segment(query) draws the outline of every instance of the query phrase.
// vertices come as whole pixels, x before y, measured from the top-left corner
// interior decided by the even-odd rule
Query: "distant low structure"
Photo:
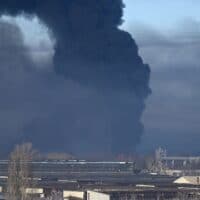
[[[74,199],[79,200],[110,200],[110,195],[94,191],[63,191],[63,196],[64,200],[70,200]]]
[[[200,157],[194,157],[176,156],[167,156],[167,151],[161,148],[160,148],[156,150],[155,155],[157,170],[158,173],[170,175],[181,176],[199,176],[200,174]]]
[[[110,195],[106,194],[93,191],[87,191],[86,194],[86,200],[110,200]]]
[[[26,191],[26,193],[30,195],[30,196],[39,197],[43,198],[44,196],[44,189],[42,188],[27,188]]]
[[[83,200],[84,198],[84,192],[82,191],[65,191],[64,189],[63,194],[63,196],[64,200],[76,199]]]
[[[174,181],[175,184],[188,185],[200,186],[200,177],[198,176],[185,176],[181,177]]]
[[[135,163],[133,162],[90,162],[83,160],[64,160],[52,161],[47,160],[43,161],[35,161],[28,163],[31,167],[34,177],[47,178],[52,177],[52,170],[57,179],[59,177],[62,179],[63,176],[68,175],[70,174],[75,176],[79,173],[90,174],[106,174],[110,175],[117,174],[133,174],[135,169]],[[1,160],[0,163],[0,177],[5,177],[7,176],[8,162],[7,160]]]

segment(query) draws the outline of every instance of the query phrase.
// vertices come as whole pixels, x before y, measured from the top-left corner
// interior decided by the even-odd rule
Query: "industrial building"
[[[39,162],[29,162],[33,177],[32,178],[35,188],[27,188],[27,193],[38,197],[39,198],[47,197],[52,194],[52,191],[59,191],[63,199],[94,200],[102,199],[107,200],[119,200],[123,199],[130,200],[164,200],[181,199],[183,197],[188,200],[199,199],[200,190],[199,177],[188,177],[190,176],[183,177],[179,177],[164,175],[144,173],[142,174],[134,174],[135,166],[133,162],[97,162],[75,161],[41,161]],[[2,199],[4,195],[7,181],[8,161],[0,161],[0,195]]]
[[[73,160],[68,161],[62,160],[64,161],[36,161],[29,163],[32,172],[33,172],[34,176],[39,177],[47,178],[52,177],[55,175],[56,178],[63,178],[66,174],[68,177],[70,173],[70,175],[89,174],[93,175],[98,174],[106,174],[110,175],[119,174],[132,174],[134,173],[135,165],[133,162],[89,162],[85,161]],[[3,160],[5,161],[0,161],[0,176],[7,176],[8,162],[7,160]]]
[[[158,173],[165,174],[173,176],[200,176],[200,157],[193,157],[187,156],[189,157],[183,156],[169,156],[167,155],[167,151],[162,149],[163,148],[158,148],[160,149],[156,150],[155,155],[157,165]]]

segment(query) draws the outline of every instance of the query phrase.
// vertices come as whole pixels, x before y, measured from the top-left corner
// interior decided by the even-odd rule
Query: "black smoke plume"
[[[30,15],[37,15],[40,19],[50,30],[52,37],[56,38],[54,61],[54,73],[48,72],[35,72],[29,59],[29,67],[25,67],[22,74],[15,73],[7,76],[13,81],[20,82],[23,78],[25,84],[15,88],[8,90],[11,94],[9,95],[2,93],[5,97],[5,105],[7,105],[6,115],[9,115],[7,110],[16,115],[25,112],[21,119],[21,125],[11,131],[16,135],[15,142],[24,141],[32,141],[35,146],[44,151],[67,151],[79,155],[95,155],[128,153],[132,153],[139,142],[143,131],[143,126],[141,122],[141,118],[145,105],[145,100],[150,93],[149,84],[150,71],[149,66],[144,64],[141,58],[138,54],[138,48],[130,34],[117,28],[122,23],[123,9],[123,4],[121,0],[5,0],[1,0],[0,5],[0,13],[14,16],[19,14]],[[19,106],[16,102],[13,109],[6,102],[8,100],[12,102],[12,97],[13,93],[18,96]],[[0,66],[3,70],[7,64],[0,62]],[[7,54],[5,59],[11,60],[12,55]],[[24,62],[24,57],[22,60],[23,66],[28,66]],[[21,70],[17,66],[15,71]],[[13,48],[10,44],[9,51]],[[15,34],[12,31],[11,38]],[[21,45],[25,48],[22,40]],[[2,101],[0,107],[4,106]],[[12,121],[8,124],[12,126]],[[23,105],[21,109],[19,105]]]

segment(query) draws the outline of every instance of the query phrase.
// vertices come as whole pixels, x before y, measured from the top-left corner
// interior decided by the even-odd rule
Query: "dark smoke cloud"
[[[19,137],[15,138],[15,142],[28,140],[33,142],[40,149],[46,151],[50,150],[55,151],[60,151],[65,150],[76,154],[91,155],[109,153],[131,153],[139,142],[143,131],[143,126],[141,122],[141,116],[144,109],[144,102],[150,91],[148,84],[150,71],[148,65],[143,64],[142,58],[138,55],[138,48],[131,36],[127,33],[118,29],[118,27],[122,22],[122,11],[123,5],[121,0],[70,0],[66,1],[56,0],[34,0],[24,1],[2,0],[0,4],[0,10],[4,13],[15,15],[24,13],[30,15],[37,15],[43,23],[47,25],[51,33],[52,37],[56,38],[55,54],[54,59],[54,68],[57,75],[53,72],[42,71],[34,70],[30,57],[25,53],[22,54],[23,58],[13,54],[3,54],[4,64],[0,60],[0,65],[3,71],[7,70],[8,66],[7,60],[19,59],[23,67],[21,71],[19,65],[14,65],[17,72],[12,75],[10,71],[4,77],[12,81],[16,81],[17,86],[8,90],[6,84],[3,89],[10,92],[10,97],[4,90],[5,102],[0,103],[3,107],[7,106],[6,115],[10,116],[8,112],[14,113],[13,121],[9,120],[11,125],[15,118],[22,121],[17,124],[17,128],[11,128],[12,136],[21,133]],[[19,32],[18,39],[11,40],[11,45],[6,47],[10,51],[22,51],[24,48],[22,37]],[[5,101],[10,99],[12,105],[14,98],[10,98],[14,93],[16,100],[14,108]],[[3,29],[3,31],[8,33],[8,37],[18,37],[12,31]],[[16,46],[20,49],[15,49],[11,46],[17,41],[21,44]]]

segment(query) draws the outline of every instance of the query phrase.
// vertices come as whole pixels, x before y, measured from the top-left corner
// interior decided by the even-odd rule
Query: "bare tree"
[[[31,187],[32,182],[31,177],[30,161],[32,161],[33,157],[34,157],[36,152],[33,150],[32,145],[31,143],[24,143],[26,144],[18,145],[16,146],[14,151],[11,153],[10,158],[8,170],[7,194],[7,199],[10,200],[25,200],[30,199],[27,194],[26,191],[27,188]]]
[[[63,193],[59,191],[53,190],[51,194],[51,196],[50,196],[45,200],[63,200]]]

